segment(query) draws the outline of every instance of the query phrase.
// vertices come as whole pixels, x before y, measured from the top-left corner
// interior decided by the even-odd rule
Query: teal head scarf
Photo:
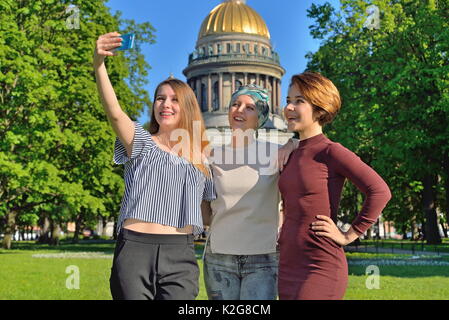
[[[233,102],[237,99],[238,96],[243,95],[247,95],[251,97],[254,101],[258,115],[258,129],[262,128],[268,119],[270,107],[269,106],[269,98],[267,90],[257,85],[253,84],[242,86],[235,92],[233,94],[231,98],[230,107],[231,107]]]

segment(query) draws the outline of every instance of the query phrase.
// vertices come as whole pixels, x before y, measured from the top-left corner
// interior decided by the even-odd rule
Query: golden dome
[[[265,37],[269,39],[270,35],[267,27],[264,21],[258,13],[244,3],[246,2],[242,0],[227,0],[214,8],[209,14],[203,22],[199,34],[199,38],[214,34],[229,33],[241,33],[257,35]]]

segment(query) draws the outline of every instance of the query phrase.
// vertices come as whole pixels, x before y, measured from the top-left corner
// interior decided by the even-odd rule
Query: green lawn
[[[14,249],[9,251],[0,250],[0,299],[66,299],[70,300],[85,299],[111,299],[109,288],[109,279],[114,242],[107,243],[95,243],[74,245],[64,244],[58,247],[51,247],[44,245],[35,245],[31,243],[14,243]],[[449,299],[449,266],[437,264],[449,264],[449,257],[427,257],[424,259],[432,265],[389,265],[384,262],[409,261],[412,256],[385,254],[354,253],[347,255],[350,263],[349,272],[349,283],[345,299]],[[379,266],[380,276],[379,289],[367,289],[366,284],[367,278],[365,265],[355,265],[356,261]],[[78,266],[80,273],[80,289],[67,289],[66,280],[72,274],[67,274],[66,269],[70,266]],[[202,276],[200,282],[200,292],[198,299],[207,299]],[[197,245],[197,252],[198,262],[202,271],[201,251],[202,247]],[[42,255],[62,254],[66,256],[62,258],[50,257],[43,258]],[[78,255],[90,255],[89,259],[74,257]],[[41,257],[33,257],[33,255],[41,255]]]

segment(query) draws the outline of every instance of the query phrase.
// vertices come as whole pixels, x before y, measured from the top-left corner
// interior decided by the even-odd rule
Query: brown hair
[[[188,155],[180,153],[183,156],[205,175],[210,177],[210,174],[204,162],[205,149],[209,146],[209,142],[206,138],[205,131],[205,126],[203,118],[195,95],[191,88],[184,82],[178,79],[170,78],[158,84],[154,94],[154,102],[156,100],[159,89],[164,85],[169,85],[175,93],[179,102],[181,119],[177,129],[183,129],[187,131],[189,135],[189,143],[190,151]],[[151,119],[149,125],[149,131],[152,135],[159,131],[159,124],[156,119],[153,106],[151,114]],[[198,135],[194,135],[194,123],[200,124],[199,133],[200,145],[195,147],[194,143],[199,143],[193,140]],[[194,151],[199,149],[201,151],[201,155],[196,155],[196,158]],[[199,156],[200,156],[200,162],[194,161]]]
[[[307,71],[306,72],[292,76],[290,86],[296,86],[304,97],[313,107],[313,116],[318,120],[320,125],[323,126],[326,124],[331,123],[337,114],[341,107],[341,98],[338,90],[333,82],[319,73]]]

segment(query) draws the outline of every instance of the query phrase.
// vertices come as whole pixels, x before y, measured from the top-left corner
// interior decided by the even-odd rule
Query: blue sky
[[[146,88],[152,98],[156,86],[172,73],[177,78],[185,80],[182,70],[187,66],[188,56],[194,49],[201,24],[208,14],[217,5],[223,0],[109,0],[106,4],[113,13],[118,10],[122,12],[122,17],[126,19],[134,19],[137,23],[150,22],[155,29],[156,43],[151,45],[143,46],[143,53],[152,68],[149,73],[149,83]],[[326,0],[247,0],[246,4],[258,12],[265,21],[271,34],[271,40],[275,50],[280,56],[281,65],[287,70],[282,80],[282,101],[284,105],[289,80],[293,74],[304,71],[307,62],[305,56],[307,52],[317,50],[320,44],[310,36],[309,27],[313,21],[307,18],[307,9],[313,4],[323,4]],[[140,123],[146,122],[148,118],[148,110],[145,110],[139,118]],[[339,0],[327,0],[335,7],[339,5]]]

